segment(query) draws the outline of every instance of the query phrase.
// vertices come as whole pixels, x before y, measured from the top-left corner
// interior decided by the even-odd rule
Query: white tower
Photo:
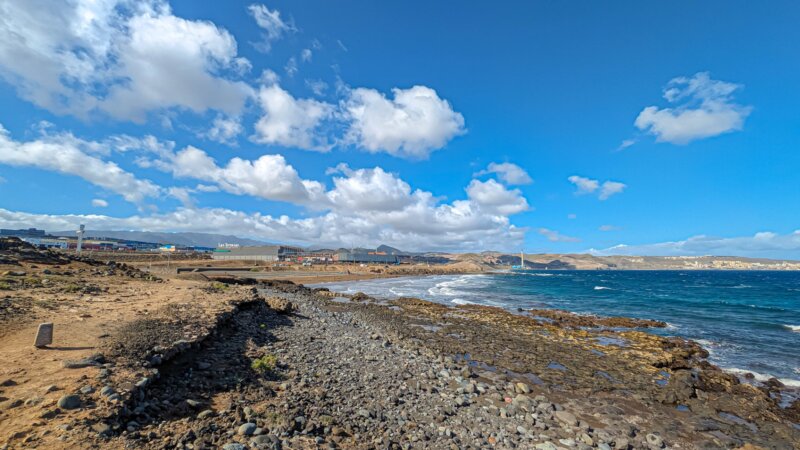
[[[79,229],[77,232],[77,236],[78,236],[77,240],[76,253],[80,253],[82,249],[82,246],[83,236],[85,232],[85,225],[81,224]]]
[[[520,256],[521,260],[520,261],[520,266],[523,270],[525,268],[524,251],[525,250],[521,251]]]

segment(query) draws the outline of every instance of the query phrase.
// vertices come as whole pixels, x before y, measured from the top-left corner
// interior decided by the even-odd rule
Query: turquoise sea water
[[[379,297],[411,296],[448,304],[471,303],[503,307],[511,310],[535,308],[557,308],[582,313],[655,319],[668,322],[669,328],[648,330],[656,334],[680,336],[695,340],[710,352],[710,361],[733,372],[751,372],[761,381],[774,376],[789,386],[800,387],[800,272],[704,271],[543,271],[536,272],[438,276],[370,280],[354,282],[323,284],[332,290],[342,292],[362,292]]]

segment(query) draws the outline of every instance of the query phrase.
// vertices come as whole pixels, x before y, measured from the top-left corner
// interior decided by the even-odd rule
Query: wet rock
[[[663,328],[667,326],[666,322],[652,320],[623,317],[604,317],[589,315],[580,315],[568,311],[552,309],[534,309],[527,312],[532,315],[548,319],[556,322],[559,326],[575,328],[594,328],[598,327],[619,328],[645,328],[650,327]]]
[[[694,376],[690,370],[677,370],[671,375],[667,384],[664,388],[664,392],[659,395],[659,401],[668,404],[684,403],[695,396],[695,387],[696,381]]]
[[[357,302],[362,302],[371,300],[372,298],[362,292],[357,292],[351,296],[351,300]]]
[[[734,375],[718,370],[711,370],[703,370],[699,372],[698,379],[697,388],[710,392],[726,392],[731,390],[733,386],[740,384],[738,380]]]

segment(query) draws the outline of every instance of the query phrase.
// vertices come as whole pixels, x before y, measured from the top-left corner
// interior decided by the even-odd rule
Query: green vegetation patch
[[[251,368],[257,372],[262,373],[271,373],[275,371],[277,363],[277,356],[270,354],[261,357],[253,360],[251,364]]]

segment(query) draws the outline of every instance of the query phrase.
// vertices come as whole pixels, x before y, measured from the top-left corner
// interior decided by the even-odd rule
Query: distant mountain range
[[[728,256],[625,256],[621,255],[607,256],[597,256],[589,254],[525,254],[525,267],[532,269],[567,269],[590,270],[800,270],[800,261]],[[461,261],[473,261],[496,266],[520,265],[520,255],[495,252],[477,253],[453,254],[446,255],[451,259]]]
[[[86,230],[85,238],[105,238],[122,239],[136,241],[198,247],[217,247],[220,243],[237,244],[243,246],[251,246],[270,245],[272,243],[228,235],[207,233],[183,232],[177,232],[173,233],[167,232],[125,231]],[[49,234],[59,236],[76,237],[75,231],[57,231]]]

